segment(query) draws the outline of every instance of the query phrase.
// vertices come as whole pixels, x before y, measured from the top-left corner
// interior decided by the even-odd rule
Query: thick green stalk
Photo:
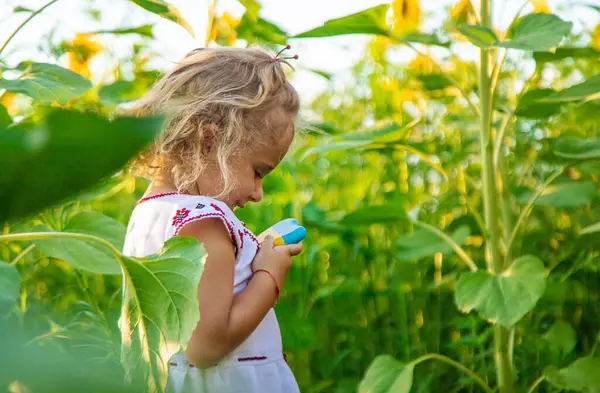
[[[504,269],[504,261],[500,252],[500,240],[498,198],[496,183],[496,172],[494,162],[494,148],[492,134],[492,72],[493,60],[489,49],[480,49],[480,79],[479,88],[481,120],[480,127],[480,135],[482,167],[481,171],[483,188],[484,215],[487,232],[486,246],[488,270],[499,275]],[[494,329],[495,357],[497,379],[500,393],[513,393],[514,389],[513,383],[512,368],[510,361],[509,331],[498,323]],[[491,28],[491,0],[480,0],[480,20],[483,27]]]

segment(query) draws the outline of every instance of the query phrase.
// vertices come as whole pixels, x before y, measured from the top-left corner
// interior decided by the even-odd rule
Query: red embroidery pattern
[[[243,228],[244,233],[250,237],[250,239],[254,242],[258,249],[260,249],[260,244],[258,240],[255,235],[246,228]]]
[[[242,230],[238,230],[238,234],[240,239],[240,249],[243,249],[244,238],[244,234]]]
[[[167,193],[152,195],[141,199],[135,204],[138,205],[146,201],[163,197],[172,195],[181,194],[178,192],[169,192]]]
[[[265,356],[256,356],[254,357],[244,357],[236,359],[240,362],[247,361],[265,360],[268,358]]]
[[[172,225],[175,226],[179,224],[184,221],[187,216],[188,216],[190,212],[191,211],[185,208],[181,209],[177,210],[175,216],[174,216],[172,221]]]
[[[237,245],[235,233],[233,225],[227,219],[224,212],[215,205],[211,204],[213,207],[217,208],[218,211],[215,212],[202,214],[190,217],[185,219],[178,224],[174,232],[173,236],[177,236],[182,227],[189,222],[196,221],[203,218],[210,217],[220,218],[224,222],[227,227],[231,237],[231,240],[234,245],[236,249],[236,256],[237,254]]]

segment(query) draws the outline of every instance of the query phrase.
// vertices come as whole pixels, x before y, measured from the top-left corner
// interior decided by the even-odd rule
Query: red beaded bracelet
[[[259,270],[255,270],[252,275],[253,276],[257,273],[263,271],[261,272],[266,272],[272,279],[275,285],[276,291],[276,299],[275,303],[277,303],[279,299],[280,291],[280,289],[276,279],[275,278],[272,273],[265,269],[257,269]]]

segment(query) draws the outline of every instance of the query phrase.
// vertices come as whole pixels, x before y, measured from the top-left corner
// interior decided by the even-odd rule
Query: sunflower
[[[404,33],[416,30],[418,28],[420,21],[420,6],[418,0],[394,0],[391,5],[393,12],[393,25],[392,30],[395,35],[400,35]]]
[[[595,28],[592,34],[591,38],[592,38],[590,46],[596,50],[600,51],[600,22]]]
[[[227,12],[224,12],[221,16],[217,18],[213,21],[212,28],[210,34],[209,40],[216,42],[220,44],[225,44],[231,47],[235,42],[237,38],[237,34],[236,29],[240,23],[240,19],[237,19]]]
[[[551,12],[546,0],[531,0],[533,7],[533,12],[536,13],[541,13],[550,14]]]
[[[68,45],[68,49],[69,69],[89,79],[91,77],[91,73],[89,69],[89,63],[103,48],[91,35],[83,33],[78,33],[72,41]]]

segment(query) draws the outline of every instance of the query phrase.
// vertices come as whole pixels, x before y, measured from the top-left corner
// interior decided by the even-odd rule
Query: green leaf
[[[14,305],[19,294],[21,278],[15,266],[0,261],[0,306],[5,305]]]
[[[596,393],[600,392],[600,362],[600,358],[589,356],[580,358],[567,367],[562,369],[558,369],[552,366],[543,371],[547,381],[558,389],[562,389],[586,393]]]
[[[82,76],[74,72],[53,64],[43,63],[23,62],[16,68],[22,72],[20,79],[12,80],[0,78],[0,87],[11,92],[24,94],[29,96],[36,100],[47,102],[57,102],[61,105],[65,105],[70,99],[78,97],[82,95],[92,87],[91,82]]]
[[[26,132],[16,127],[0,131],[0,218],[0,222],[30,215],[43,209],[56,204],[82,191],[88,189],[102,179],[113,174],[124,166],[133,155],[153,140],[161,128],[162,120],[158,118],[146,118],[118,117],[111,122],[95,114],[63,110],[54,110],[34,129]]]
[[[562,48],[557,48],[555,52],[534,52],[533,57],[536,62],[540,64],[548,62],[557,61],[562,60],[568,58],[588,58],[595,59],[600,58],[600,51],[595,50],[594,48],[588,47],[579,48],[577,47],[560,47]]]
[[[383,143],[400,140],[407,132],[409,128],[401,126],[396,122],[388,123],[380,124],[355,132],[349,132],[337,135],[330,138],[323,138],[317,146],[308,149],[302,154],[301,159],[305,158],[312,154],[317,154],[335,151],[340,151],[356,149],[361,147],[365,147],[373,143]]]
[[[600,232],[600,222],[588,226],[581,230],[580,234],[582,235],[589,234],[593,233]]]
[[[572,28],[573,23],[564,21],[557,16],[552,14],[538,13],[533,13],[523,16],[517,23],[514,28],[514,34],[511,40],[506,40],[498,43],[497,46],[515,49],[537,51],[546,51],[559,45],[563,38],[569,34]]]
[[[534,89],[526,92],[519,101],[516,108],[515,113],[518,117],[535,118],[539,119],[542,118],[547,118],[560,112],[561,104],[539,102],[539,100],[547,97],[553,94],[555,90],[549,89]]]
[[[98,97],[103,101],[107,103],[119,103],[137,100],[139,98],[144,94],[145,88],[135,81],[130,81],[120,80],[110,84],[102,86],[98,91]]]
[[[600,74],[597,74],[592,77],[580,83],[555,93],[543,99],[542,101],[549,102],[565,102],[580,101],[588,99],[598,98],[600,93]]]
[[[554,154],[560,157],[571,159],[583,160],[600,158],[600,138],[578,139],[564,137],[566,138],[561,138],[555,143]]]
[[[19,6],[18,6],[13,9],[13,13],[22,13],[20,12],[27,13],[31,13],[35,11],[33,10],[25,7]]]
[[[421,81],[424,89],[429,91],[440,90],[450,86],[452,86],[452,84],[444,74],[422,74],[417,76],[417,79]]]
[[[255,0],[239,0],[240,4],[246,9],[246,13],[245,13],[249,19],[255,23],[257,23],[259,19],[258,15],[261,8],[261,5]]]
[[[121,274],[121,269],[114,255],[108,248],[97,243],[72,239],[56,238],[37,240],[32,242],[42,251],[49,256],[66,261],[75,268],[94,273],[105,274]],[[121,223],[114,219],[97,212],[80,212],[72,218],[61,232],[66,232],[91,235],[101,238],[109,242],[118,250],[122,250],[126,229]],[[47,227],[38,227],[33,230],[49,232]]]
[[[552,352],[558,356],[563,357],[567,355],[574,350],[577,342],[576,333],[572,326],[568,323],[564,321],[557,321],[543,337],[548,343]]]
[[[450,246],[438,236],[431,232],[423,229],[421,229],[412,233],[401,236],[396,241],[398,251],[395,258],[399,261],[409,261],[418,260],[428,256],[432,256],[438,252],[447,255],[454,252]],[[462,245],[470,234],[470,230],[468,226],[464,225],[458,228],[452,233],[451,237],[458,245]]]
[[[414,32],[409,32],[403,35],[398,37],[394,37],[397,42],[402,43],[420,43],[426,45],[434,45],[444,47],[450,47],[450,41],[443,41],[438,35],[434,34],[426,34],[412,31]]]
[[[459,31],[473,44],[478,47],[483,48],[488,48],[495,45],[498,40],[494,32],[490,29],[484,26],[478,25],[463,25],[459,27]]]
[[[550,186],[545,189],[535,202],[535,206],[541,206],[557,208],[570,208],[584,206],[591,202],[596,193],[596,184],[591,181],[578,182],[576,181],[565,181],[565,182]],[[517,196],[517,202],[523,204],[527,203],[531,196],[530,191]]]
[[[141,26],[128,28],[108,30],[100,30],[88,33],[91,34],[108,34],[119,35],[136,34],[150,38],[154,38],[153,29],[154,25],[150,24],[146,24]]]
[[[164,246],[157,254],[144,258],[125,257],[123,260],[126,285],[124,290],[125,308],[119,323],[122,331],[122,341],[125,348],[122,359],[128,371],[143,381],[150,391],[162,392],[165,388],[169,357],[178,352],[189,340],[199,318],[197,295],[197,287],[202,272],[205,253],[195,238],[176,237],[167,241]]]
[[[255,21],[251,20],[247,14],[244,14],[239,24],[236,28],[236,32],[239,38],[245,40],[249,43],[262,43],[260,42],[272,43],[282,45],[286,43],[288,38],[288,34],[275,24],[266,20],[259,18]]]
[[[194,32],[191,26],[183,17],[178,9],[172,5],[162,0],[129,0],[148,11],[160,16],[161,17],[178,24],[188,31],[193,38],[194,36]]]
[[[365,376],[361,381],[358,388],[358,393],[409,393],[412,386],[414,363],[405,364],[398,361],[389,355],[382,355],[375,358],[367,370]]]
[[[407,220],[407,216],[402,207],[396,204],[385,205],[368,206],[360,208],[353,212],[348,214],[341,220],[341,224],[346,226],[365,225],[388,223],[392,223]]]
[[[509,327],[513,326],[526,314],[533,309],[545,290],[546,284],[546,274],[544,266],[541,260],[534,256],[527,255],[516,259],[500,276],[495,276],[485,271],[480,271],[465,273],[460,277],[456,285],[455,301],[461,312],[468,313],[475,308],[486,320]]]
[[[0,104],[0,127],[4,127],[11,124],[12,123],[12,119],[7,110],[6,107]]]
[[[299,34],[292,38],[321,37],[326,37],[342,35],[363,34],[372,34],[386,36],[390,35],[386,22],[386,15],[389,9],[389,4],[381,4],[374,7],[344,17],[326,21],[322,26],[316,28]]]

